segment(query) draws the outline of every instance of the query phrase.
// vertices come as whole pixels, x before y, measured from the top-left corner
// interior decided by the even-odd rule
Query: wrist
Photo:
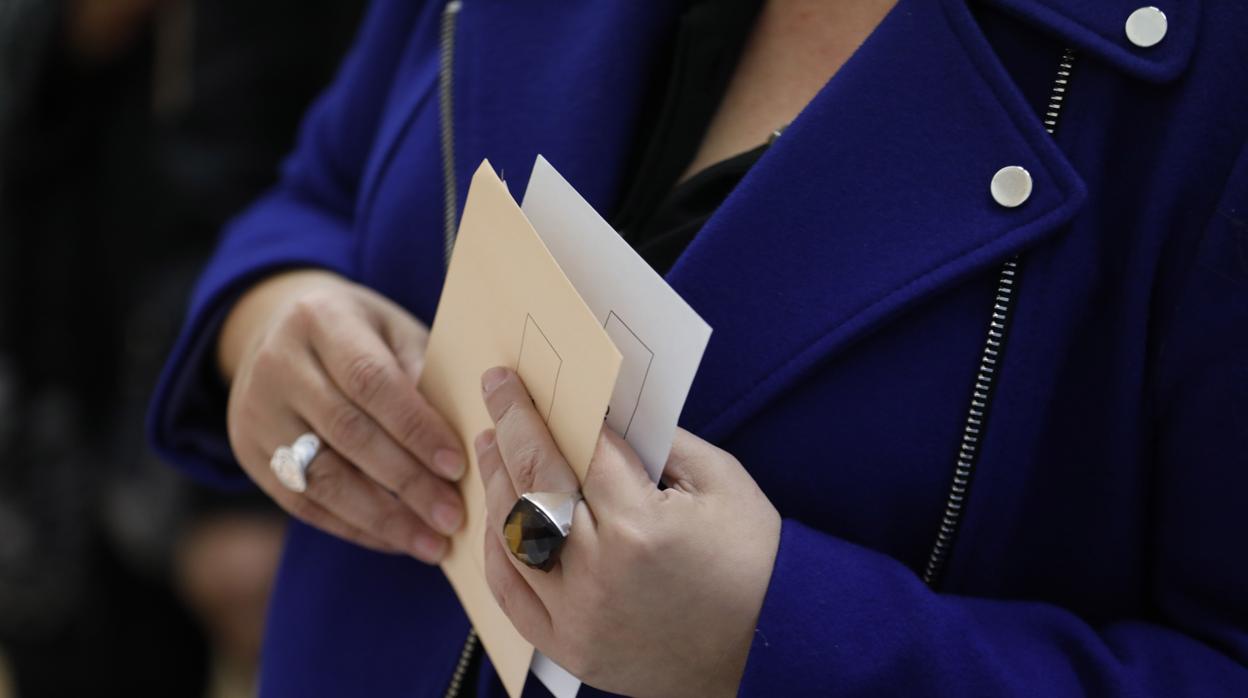
[[[758,530],[768,532],[760,537],[760,548],[749,559],[759,561],[759,565],[741,576],[750,581],[745,584],[745,596],[739,608],[753,610],[741,615],[749,621],[725,632],[725,636],[734,639],[725,649],[719,670],[715,675],[720,679],[714,688],[717,696],[735,696],[739,694],[773,572],[778,551],[782,525],[782,520],[777,509],[764,497],[766,513],[760,515]]]

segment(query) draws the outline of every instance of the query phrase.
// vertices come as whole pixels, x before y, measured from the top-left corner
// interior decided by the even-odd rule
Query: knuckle
[[[490,410],[497,413],[498,417],[494,420],[497,426],[502,426],[512,422],[520,417],[520,403],[506,398],[497,396],[500,391],[496,390],[492,399],[501,404],[495,404]]]
[[[487,502],[485,516],[487,532],[502,531],[505,524],[503,517],[507,514],[499,511],[497,507],[489,506],[488,502],[489,498],[487,493]]]
[[[409,533],[412,527],[406,514],[397,508],[388,507],[374,515],[369,523],[371,533],[382,540],[402,540],[405,533]]]
[[[294,300],[289,311],[284,318],[289,327],[299,330],[306,330],[316,326],[331,308],[332,301],[319,292],[312,292],[304,295]]]
[[[612,535],[616,539],[614,544],[615,548],[623,558],[633,564],[643,564],[662,555],[665,545],[661,535],[657,534],[653,528],[635,521],[618,522],[613,526]]]
[[[332,442],[338,445],[339,449],[346,452],[356,451],[366,445],[372,439],[372,425],[367,415],[359,409],[352,405],[344,403],[334,409],[330,418],[327,434]]]
[[[316,515],[318,511],[317,507],[310,499],[302,497],[291,497],[284,503],[287,511],[294,517],[307,524],[315,525]]]
[[[356,356],[349,361],[346,368],[346,388],[349,395],[358,400],[365,402],[371,401],[380,391],[388,379],[387,366],[378,358],[369,354],[362,354]]]
[[[344,486],[344,472],[337,468],[327,468],[321,467],[314,470],[309,470],[307,493],[310,499],[330,502],[338,499]]]
[[[269,337],[257,345],[252,362],[255,369],[254,374],[258,376],[266,376],[271,375],[273,371],[278,370],[286,366],[290,359],[289,354],[281,352],[275,347],[273,339]]]
[[[536,476],[541,466],[543,454],[539,448],[532,444],[524,444],[516,449],[511,460],[511,471],[518,485],[526,489],[532,487],[536,480]]]
[[[398,435],[401,443],[410,446],[423,443],[428,439],[430,431],[430,419],[425,410],[418,407],[414,407],[409,409],[405,409],[399,417]]]
[[[401,501],[412,503],[422,503],[428,496],[427,478],[422,470],[418,468],[411,468],[400,477],[394,491]]]
[[[417,358],[408,358],[408,370],[411,374],[412,378],[415,382],[419,382],[424,370],[425,362],[422,352]],[[396,347],[396,354],[403,355],[408,353],[405,347]]]

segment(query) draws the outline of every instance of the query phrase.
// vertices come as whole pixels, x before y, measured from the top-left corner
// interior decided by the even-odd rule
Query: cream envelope
[[[511,697],[520,695],[533,657],[533,647],[521,636],[495,602],[484,577],[485,496],[472,444],[476,434],[493,425],[481,399],[480,374],[498,364],[515,368],[530,391],[564,457],[582,480],[589,466],[623,359],[607,333],[580,297],[487,161],[474,174],[428,346],[420,387],[427,399],[446,417],[459,434],[468,455],[468,468],[460,484],[466,508],[466,525],[454,538],[442,566]]]
[[[711,328],[614,229],[543,156],[538,155],[520,208],[624,357],[610,403],[607,424],[636,450],[652,480],[658,481],[668,458],[682,409],[711,334]],[[537,651],[531,669],[556,698],[573,698],[579,690],[580,680]]]

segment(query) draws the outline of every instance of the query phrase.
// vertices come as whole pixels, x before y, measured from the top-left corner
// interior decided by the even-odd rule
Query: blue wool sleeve
[[[239,295],[257,281],[282,269],[309,267],[328,269],[351,279],[356,276],[354,218],[360,182],[372,147],[372,142],[405,46],[423,3],[380,0],[370,8],[355,43],[330,87],[319,97],[303,120],[295,150],[286,158],[278,184],[226,227],[218,247],[204,270],[193,293],[186,320],[155,391],[148,415],[149,438],[158,454],[202,481],[224,487],[244,487],[249,482],[235,463],[226,434],[226,388],[216,371],[215,344],[223,320]]]
[[[887,556],[847,543],[792,520],[785,520],[776,562],[740,689],[743,696],[801,695],[1066,696],[1248,696],[1248,563],[1243,541],[1248,532],[1248,211],[1248,149],[1240,157],[1228,187],[1203,234],[1193,236],[1192,253],[1183,260],[1182,282],[1163,304],[1168,309],[1150,378],[1154,417],[1152,562],[1142,586],[1151,590],[1146,617],[1123,619],[1096,626],[1058,605],[1022,600],[976,598],[933,592],[906,566]]]
[[[1054,605],[1018,600],[991,600],[940,594],[928,588],[913,572],[892,558],[841,541],[787,519],[783,526],[779,552],[740,688],[741,696],[809,695],[832,696],[914,695],[937,696],[993,695],[1111,696],[1241,696],[1248,693],[1248,649],[1243,612],[1243,585],[1248,579],[1242,558],[1208,578],[1186,579],[1196,587],[1172,586],[1159,594],[1172,608],[1171,623],[1124,621],[1096,629],[1067,610]],[[1221,594],[1200,588],[1207,585],[1223,589]],[[1190,573],[1177,568],[1169,573],[1188,577]]]

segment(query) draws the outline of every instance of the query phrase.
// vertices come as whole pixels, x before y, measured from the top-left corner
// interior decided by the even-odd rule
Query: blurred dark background
[[[147,398],[180,321],[189,289],[223,222],[272,183],[304,109],[329,79],[352,37],[364,0],[0,0],[0,696],[232,696],[253,694],[263,617],[285,522],[259,495],[207,492],[155,460],[146,448],[142,427]]]

